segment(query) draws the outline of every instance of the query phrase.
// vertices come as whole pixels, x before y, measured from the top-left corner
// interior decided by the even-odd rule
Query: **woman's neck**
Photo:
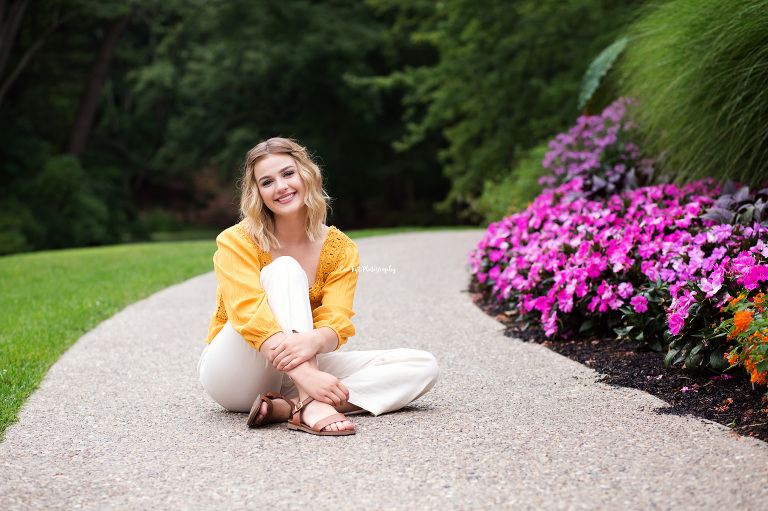
[[[309,239],[306,232],[305,225],[305,219],[304,215],[296,215],[288,217],[275,216],[275,235],[281,246],[293,246],[305,243]]]

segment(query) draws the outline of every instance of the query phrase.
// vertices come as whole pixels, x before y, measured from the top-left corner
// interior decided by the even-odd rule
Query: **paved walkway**
[[[129,307],[86,335],[54,366],[0,446],[0,509],[302,509],[490,509],[749,509],[768,509],[768,446],[757,440],[733,436],[726,428],[700,419],[657,413],[666,404],[645,393],[596,383],[596,372],[539,346],[504,338],[501,326],[474,307],[466,293],[465,254],[482,235],[478,230],[408,234],[363,239],[358,242],[364,266],[395,268],[395,273],[362,272],[356,300],[358,334],[347,348],[411,347],[430,350],[441,364],[441,380],[434,390],[403,411],[379,417],[356,416],[357,436],[326,438],[287,431],[281,424],[249,431],[244,416],[223,411],[204,394],[196,378],[195,367],[213,304],[216,278],[210,273],[163,291]]]

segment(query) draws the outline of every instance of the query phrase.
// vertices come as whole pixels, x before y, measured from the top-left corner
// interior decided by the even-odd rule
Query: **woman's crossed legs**
[[[316,378],[337,378],[348,391],[349,399],[337,407],[318,401],[309,402],[302,418],[310,427],[323,418],[337,412],[346,413],[364,410],[377,415],[401,408],[430,390],[437,380],[438,368],[433,355],[423,351],[407,349],[384,350],[319,354],[315,359],[308,362],[318,369]],[[312,394],[312,388],[300,388],[284,373],[274,368],[266,358],[250,345],[227,323],[211,343],[202,356],[199,365],[201,383],[210,396],[226,409],[237,412],[248,412],[258,395],[276,391],[292,400]],[[273,313],[284,332],[305,332],[313,328],[306,275],[298,263],[290,257],[280,257],[262,270],[261,281]],[[273,400],[273,417],[281,420],[290,418],[290,405],[281,400]],[[331,431],[354,428],[348,421],[330,423],[325,429]],[[262,402],[260,414],[267,413],[267,404]],[[302,380],[304,386],[311,386],[313,379]]]

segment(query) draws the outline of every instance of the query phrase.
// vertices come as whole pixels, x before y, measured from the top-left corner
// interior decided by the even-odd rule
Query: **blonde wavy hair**
[[[311,158],[306,148],[293,139],[275,137],[261,142],[250,150],[246,155],[243,172],[241,200],[241,219],[245,220],[246,230],[251,238],[262,250],[269,251],[272,246],[279,249],[280,245],[274,233],[275,228],[274,215],[265,205],[260,195],[254,172],[255,165],[270,154],[285,154],[291,156],[295,162],[300,176],[306,188],[304,203],[308,208],[305,223],[306,232],[310,240],[314,241],[321,236],[322,229],[327,217],[327,209],[330,198],[324,190],[321,170]]]

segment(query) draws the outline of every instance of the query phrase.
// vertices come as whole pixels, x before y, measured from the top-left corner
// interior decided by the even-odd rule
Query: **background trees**
[[[33,249],[111,243],[146,237],[150,231],[180,223],[223,227],[235,220],[238,173],[243,154],[260,139],[275,135],[294,136],[315,151],[326,169],[329,190],[336,199],[332,220],[341,227],[473,221],[479,192],[490,187],[531,148],[571,123],[580,79],[590,59],[612,40],[613,33],[627,21],[632,1],[567,0],[401,2],[397,0],[327,0],[167,0],[38,0],[8,0],[0,3],[0,166],[4,185],[0,189],[0,254]]]
[[[612,41],[629,20],[637,1],[553,0],[487,0],[480,3],[470,0],[447,0],[439,2],[407,2],[399,0],[371,0],[379,10],[396,10],[400,16],[394,30],[408,33],[415,41],[434,47],[438,55],[437,62],[395,72],[379,86],[406,83],[407,133],[397,142],[400,150],[414,147],[431,133],[439,132],[447,142],[439,154],[445,175],[452,183],[444,204],[457,206],[472,214],[476,209],[475,200],[486,182],[495,182],[532,148],[572,123],[579,112],[576,107],[581,78],[591,60]]]

